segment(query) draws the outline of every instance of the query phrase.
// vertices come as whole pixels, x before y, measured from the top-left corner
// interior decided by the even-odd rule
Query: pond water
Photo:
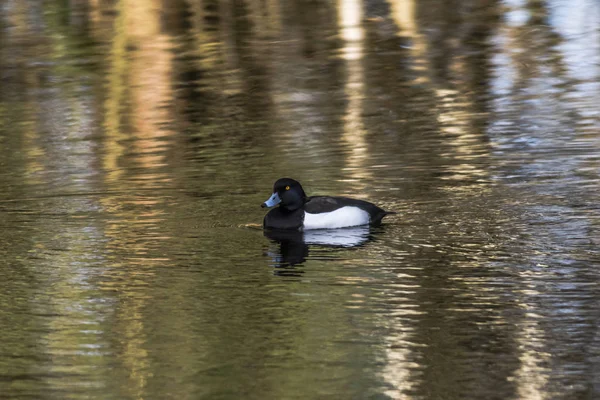
[[[389,0],[289,1],[147,0],[2,1],[0,11],[0,399],[590,399],[600,397],[600,2],[593,0]],[[357,197],[397,212],[380,227],[279,235],[262,232],[263,202],[270,196],[273,182],[284,175],[300,180],[308,193]]]

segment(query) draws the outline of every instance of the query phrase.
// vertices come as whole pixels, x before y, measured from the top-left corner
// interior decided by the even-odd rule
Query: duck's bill
[[[273,193],[271,197],[260,206],[264,208],[267,207],[272,207],[280,203],[281,201],[280,197],[279,197],[278,193]]]

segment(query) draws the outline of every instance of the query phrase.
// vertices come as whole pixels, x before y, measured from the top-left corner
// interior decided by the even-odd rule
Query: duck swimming
[[[273,193],[269,199],[263,203],[262,207],[272,207],[280,205],[268,212],[264,219],[263,225],[265,229],[284,229],[301,230],[341,228],[371,224],[375,225],[380,224],[383,217],[395,213],[384,210],[371,203],[366,201],[342,197],[318,196],[307,197],[299,181],[289,178],[282,178],[274,182]]]

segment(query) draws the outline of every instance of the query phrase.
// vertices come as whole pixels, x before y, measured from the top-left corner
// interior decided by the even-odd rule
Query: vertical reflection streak
[[[117,254],[123,252],[129,256],[112,260],[111,268],[105,273],[102,289],[119,292],[121,299],[119,307],[115,312],[115,329],[119,338],[119,361],[128,378],[127,391],[132,398],[145,398],[151,375],[147,332],[149,328],[143,316],[148,296],[144,295],[155,275],[155,268],[167,259],[155,257],[154,252],[167,237],[162,234],[160,228],[165,218],[163,206],[167,200],[163,195],[152,199],[130,193],[136,189],[163,187],[173,180],[168,168],[176,161],[168,158],[174,132],[168,125],[172,118],[171,100],[174,96],[171,81],[173,73],[173,58],[171,36],[165,32],[165,16],[176,7],[159,0],[145,1],[124,0],[117,3],[110,53],[106,103],[104,164],[106,185],[126,195],[105,195],[101,200],[104,210],[111,218],[104,228],[104,235],[108,239],[107,252]],[[139,230],[146,232],[140,237]]]
[[[343,121],[343,140],[350,149],[346,162],[349,179],[358,191],[365,188],[363,183],[373,176],[368,169],[368,149],[366,139],[367,132],[363,119],[363,101],[365,97],[365,72],[363,62],[365,50],[365,34],[361,22],[363,18],[362,2],[358,0],[338,0],[340,34],[343,41],[342,57],[345,61],[346,71],[344,90],[347,100],[347,105]],[[406,398],[404,393],[408,388],[410,371],[407,364],[410,350],[406,347],[407,339],[401,318],[391,322],[390,331],[397,332],[386,338],[385,366],[382,373],[383,379],[394,388],[386,391],[387,395],[394,399],[401,399]]]
[[[125,15],[124,1],[117,2],[117,16],[114,23],[114,35],[110,49],[107,87],[107,94],[104,106],[105,110],[104,129],[105,133],[103,167],[105,172],[105,176],[108,181],[118,182],[121,176],[123,171],[118,168],[118,162],[125,150],[121,142],[126,136],[121,132],[120,119],[120,107],[123,101],[125,94],[125,75],[128,67],[127,63],[126,52]],[[95,10],[94,6],[90,9]]]
[[[41,161],[44,155],[44,149],[38,144],[41,142],[37,124],[35,123],[33,118],[24,124],[23,138],[24,140],[24,151],[27,162],[26,166],[27,174],[26,178],[29,184],[34,185],[42,183],[39,173],[44,171],[44,166]],[[38,104],[32,99],[31,106],[36,112],[39,112]]]
[[[422,84],[431,81],[427,73],[432,70],[426,57],[428,48],[426,41],[418,31],[415,9],[416,9],[415,0],[388,0],[391,10],[391,15],[399,30],[399,35],[409,37],[411,41],[410,51],[412,55],[413,63],[412,69],[418,73],[414,83]]]
[[[520,364],[519,368],[515,373],[515,377],[518,395],[520,399],[529,400],[542,400],[548,397],[548,393],[545,392],[548,381],[548,371],[540,366],[545,364],[549,366],[551,359],[550,355],[543,350],[545,346],[544,333],[538,324],[539,316],[534,305],[529,302],[524,301],[520,306],[526,310],[523,320],[519,322],[516,334],[516,342],[520,351],[519,358]],[[523,294],[525,295],[525,299],[542,295],[538,291],[532,290],[525,290]]]
[[[445,136],[444,144],[450,145],[453,151],[447,152],[453,159],[448,168],[453,173],[444,178],[449,180],[482,179],[488,179],[487,169],[481,167],[481,161],[488,157],[488,151],[483,133],[471,127],[472,121],[470,116],[477,113],[476,100],[469,94],[472,90],[468,87],[455,87],[451,82],[435,80],[431,75],[435,68],[429,60],[428,51],[435,50],[435,46],[429,46],[425,37],[419,32],[419,28],[415,13],[416,4],[414,0],[389,0],[391,15],[398,28],[399,34],[410,38],[411,42],[410,50],[413,61],[412,69],[416,72],[415,84],[431,84],[435,92],[437,103],[436,112],[441,134]],[[448,60],[449,67],[455,71],[457,76],[464,76],[468,69],[468,64],[464,55],[458,53]],[[465,81],[459,80],[459,84],[465,84]]]
[[[573,132],[578,141],[586,134],[581,123],[586,118],[578,118],[575,122],[564,116],[567,108],[574,115],[579,115],[586,106],[585,97],[577,92],[586,86],[573,83],[580,77],[569,76],[568,62],[573,62],[577,57],[568,57],[557,51],[572,46],[573,39],[564,33],[558,41],[552,29],[560,30],[557,22],[542,27],[534,20],[547,13],[541,2],[510,1],[505,21],[499,28],[494,38],[497,54],[494,63],[495,76],[492,87],[495,95],[495,124],[491,136],[499,142],[494,146],[507,167],[513,163],[507,155],[516,160],[516,154],[529,161],[525,164],[514,163],[517,167],[510,173],[519,175],[526,182],[540,172],[547,173],[551,170],[560,171],[562,182],[568,183],[573,178],[566,178],[573,172],[583,170],[577,163],[588,157],[563,156],[562,152],[577,151],[577,144],[568,149],[555,143],[574,143],[569,137],[569,132]],[[541,321],[549,321],[541,312],[565,312],[563,301],[570,301],[568,291],[556,296],[549,288],[548,282],[552,280],[552,267],[547,267],[544,273],[537,274],[532,278],[523,274],[525,288],[521,292],[519,306],[525,310],[523,318],[517,323],[516,338],[519,365],[514,374],[515,385],[520,398],[528,400],[538,400],[557,397],[551,390],[551,386],[558,385],[564,377],[557,374],[554,366],[561,355],[560,349],[556,349],[553,335],[562,330],[560,320],[540,326]],[[554,236],[562,236],[567,217],[560,217],[563,223],[554,225],[547,233],[541,229],[535,233],[536,241],[540,243]],[[587,236],[587,230],[577,227],[581,234],[570,232],[569,236]],[[583,25],[581,19],[569,18],[568,25]],[[553,148],[554,154],[550,157],[537,149]],[[590,38],[586,36],[584,48],[578,49],[578,53],[589,49]],[[517,136],[520,142],[517,146],[510,142]],[[538,180],[535,190],[539,190],[544,185]],[[544,213],[548,214],[551,208],[544,204]],[[545,291],[537,291],[534,287],[543,285]],[[583,315],[570,310],[569,315]],[[558,182],[553,179],[548,187]],[[518,130],[518,135],[510,135]],[[536,305],[538,301],[546,304]],[[545,92],[545,96],[536,95]]]
[[[350,149],[346,162],[347,166],[346,170],[357,191],[364,188],[363,182],[371,176],[367,164],[368,150],[365,136],[367,132],[362,119],[363,107],[363,100],[365,96],[365,73],[362,60],[364,53],[364,29],[361,25],[363,10],[360,0],[338,0],[339,18],[338,22],[343,42],[342,56],[346,64],[346,72],[344,90],[348,102],[343,120],[343,130],[342,139]]]
[[[386,345],[386,362],[382,374],[385,381],[390,384],[393,388],[385,391],[386,395],[393,399],[408,399],[412,397],[406,393],[414,387],[411,379],[411,365],[414,369],[415,364],[410,361],[412,357],[410,348],[411,344],[411,340],[409,336],[407,327],[403,323],[404,316],[395,315],[396,319],[390,321],[390,331],[395,332],[385,337]]]
[[[169,105],[173,95],[171,85],[173,55],[169,41],[169,36],[161,32],[160,19],[160,2],[153,1],[130,7],[126,14],[128,18],[127,30],[137,44],[138,50],[133,55],[130,68],[131,74],[129,85],[132,89],[132,117],[138,140],[135,141],[138,163],[147,170],[151,169],[155,170],[167,164],[166,154],[165,150],[168,143],[165,138],[173,135],[173,131],[164,126],[171,118]],[[154,173],[146,176],[155,183],[158,179],[169,179],[163,174]]]

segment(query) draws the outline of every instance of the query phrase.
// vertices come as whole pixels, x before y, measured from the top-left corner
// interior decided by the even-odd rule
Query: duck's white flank
[[[370,220],[369,214],[365,211],[357,207],[350,206],[346,206],[331,212],[312,214],[305,212],[303,230],[320,229],[327,229],[349,227],[369,224]]]

